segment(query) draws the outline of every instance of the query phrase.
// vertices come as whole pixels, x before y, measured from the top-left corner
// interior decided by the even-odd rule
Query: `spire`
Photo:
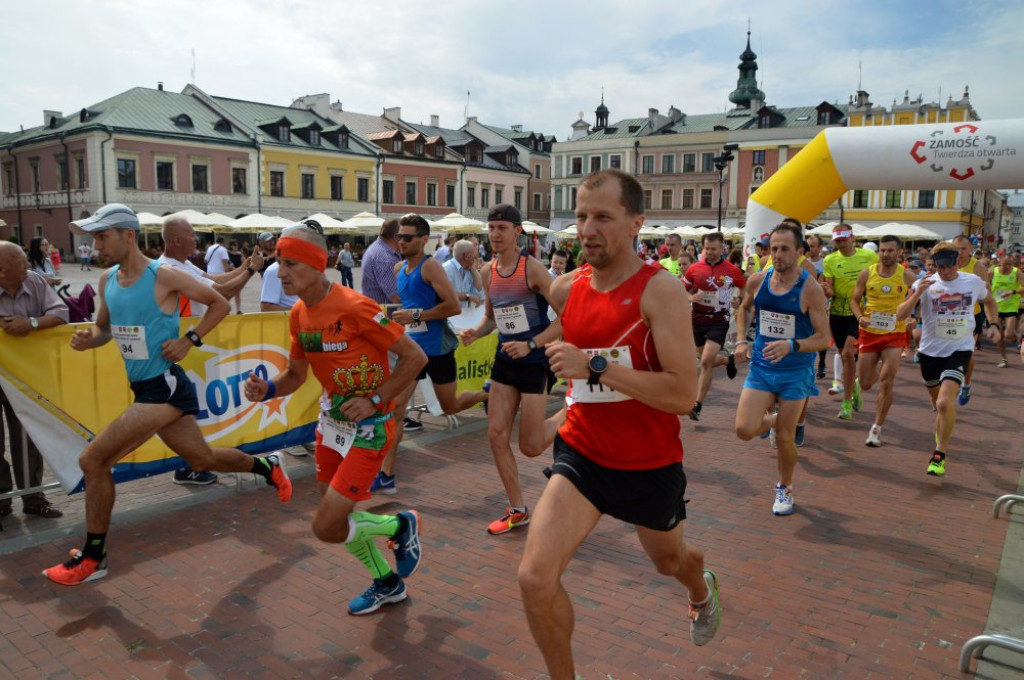
[[[740,74],[737,83],[737,87],[729,96],[729,100],[741,108],[749,108],[751,100],[765,101],[766,97],[765,93],[759,89],[757,85],[756,72],[758,68],[756,61],[757,56],[752,50],[750,44],[751,31],[748,25],[746,48],[740,56],[741,61],[738,67]]]
[[[595,130],[600,130],[606,128],[608,125],[609,109],[605,106],[603,88],[602,86],[601,102],[595,111]]]

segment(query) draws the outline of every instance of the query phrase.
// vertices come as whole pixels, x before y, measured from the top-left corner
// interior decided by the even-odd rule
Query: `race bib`
[[[896,315],[892,313],[870,312],[869,323],[870,327],[888,332],[894,332],[896,328]]]
[[[778,313],[765,310],[761,310],[759,318],[759,327],[758,331],[762,336],[780,339],[795,339],[795,315]]]
[[[146,360],[150,359],[146,337],[146,330],[144,326],[123,326],[111,325],[111,333],[123,358],[127,360]]]
[[[603,384],[589,385],[587,379],[570,379],[570,393],[574,403],[605,403],[625,401],[633,399]],[[588,357],[599,355],[604,356],[610,364],[616,364],[632,369],[633,365],[630,351],[628,346],[621,346],[612,348],[583,349]]]
[[[324,416],[321,419],[322,433],[322,444],[336,452],[344,458],[351,449],[357,433],[357,424],[349,422],[340,422],[328,417]]]
[[[960,316],[947,316],[941,315],[937,317],[936,326],[937,335],[947,338],[959,339],[968,337],[969,333],[968,323],[969,321],[968,317]]]
[[[697,304],[715,309],[719,309],[719,295],[718,291],[699,291],[693,296],[693,301]]]
[[[529,330],[529,323],[527,318],[525,305],[513,305],[511,306],[494,308],[495,320],[498,332],[507,335],[525,332]]]

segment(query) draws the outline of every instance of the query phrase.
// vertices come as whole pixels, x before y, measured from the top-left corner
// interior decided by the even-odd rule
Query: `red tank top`
[[[602,386],[589,387],[584,380],[573,380],[566,421],[558,433],[568,445],[591,460],[607,468],[637,470],[656,468],[679,462],[684,458],[678,415],[661,411]],[[576,272],[561,318],[564,339],[589,353],[599,350],[612,362],[625,364],[642,371],[661,371],[652,335],[641,314],[641,297],[648,282],[662,268],[645,264],[638,272],[612,291],[599,293],[591,287],[591,272],[589,267]]]

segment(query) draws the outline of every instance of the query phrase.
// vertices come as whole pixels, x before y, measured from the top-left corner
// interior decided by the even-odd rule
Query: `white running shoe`
[[[828,394],[833,396],[837,394],[843,393],[845,389],[844,385],[841,381],[833,380],[832,385],[828,390]]]
[[[873,425],[865,442],[866,445],[872,447],[882,447],[882,444],[880,436],[881,432],[881,428],[877,425]]]
[[[779,483],[775,488],[775,500],[773,506],[773,515],[788,515],[794,513],[794,502],[791,489]]]

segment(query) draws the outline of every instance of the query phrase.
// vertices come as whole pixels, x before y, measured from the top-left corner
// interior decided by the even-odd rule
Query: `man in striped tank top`
[[[643,189],[634,177],[613,169],[588,175],[579,188],[576,211],[577,227],[587,265],[574,274],[561,276],[552,283],[552,304],[559,310],[565,342],[551,342],[546,351],[555,375],[571,381],[572,398],[556,438],[551,478],[537,505],[518,575],[529,625],[553,680],[569,680],[575,676],[571,645],[573,622],[572,604],[560,578],[576,550],[605,514],[635,525],[640,542],[659,573],[676,578],[689,596],[690,637],[697,646],[711,642],[720,624],[716,575],[704,569],[703,554],[683,541],[685,479],[679,415],[689,413],[696,400],[695,349],[688,298],[680,280],[659,266],[645,264],[634,254],[633,243],[643,223]],[[682,601],[667,601],[683,613]]]
[[[896,235],[885,235],[879,240],[879,262],[860,272],[850,302],[850,307],[859,325],[858,351],[860,356],[857,363],[858,381],[862,391],[868,391],[877,381],[879,385],[875,419],[865,443],[872,447],[881,447],[881,429],[892,403],[895,378],[900,366],[902,352],[907,345],[906,322],[896,318],[897,309],[906,297],[916,277],[898,262],[902,248],[902,241]]]

